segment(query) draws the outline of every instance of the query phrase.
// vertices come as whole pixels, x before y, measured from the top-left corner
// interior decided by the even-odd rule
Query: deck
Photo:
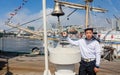
[[[8,72],[9,74],[10,75],[43,75],[44,69],[45,69],[44,64],[44,58],[43,56],[29,57],[23,56],[19,56],[17,57],[11,58],[7,61],[9,62],[7,66],[7,62],[6,59],[0,58],[0,68],[1,66],[2,70],[0,70],[0,75],[7,75]],[[96,75],[119,75],[120,73],[120,59],[110,62],[106,60],[101,60],[101,65],[100,72]],[[55,69],[54,64],[50,63],[49,64],[51,73],[54,74]],[[75,70],[77,74],[78,72],[79,64],[75,64]]]

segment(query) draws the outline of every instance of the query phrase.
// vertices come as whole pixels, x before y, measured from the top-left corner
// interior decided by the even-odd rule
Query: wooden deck
[[[44,64],[44,57],[42,56],[32,57],[18,56],[20,57],[15,57],[8,60],[9,63],[7,68],[6,59],[0,59],[0,63],[2,66],[0,66],[1,67],[2,67],[2,70],[0,70],[0,75],[7,75],[8,72],[9,74],[10,75],[43,75],[44,69],[45,69]],[[116,60],[111,62],[105,60],[101,60],[101,65],[100,72],[96,75],[120,75],[120,60]],[[54,64],[49,63],[51,73],[54,74],[55,70]],[[77,74],[78,73],[79,65],[80,64],[76,64],[75,66],[75,70]]]

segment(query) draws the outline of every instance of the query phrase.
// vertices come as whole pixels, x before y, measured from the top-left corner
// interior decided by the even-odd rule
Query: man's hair
[[[93,28],[87,28],[83,31],[85,32],[89,30],[91,30],[93,33]]]

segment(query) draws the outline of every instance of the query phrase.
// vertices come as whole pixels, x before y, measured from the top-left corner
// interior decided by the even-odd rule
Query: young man
[[[79,75],[97,75],[95,74],[99,71],[100,59],[101,57],[100,52],[101,54],[100,46],[99,42],[93,37],[93,28],[87,28],[86,30],[85,28],[85,32],[84,30],[86,38],[82,39],[77,40],[79,41],[75,41],[71,40],[68,36],[67,39],[71,44],[73,44],[79,46],[79,48],[81,51],[81,59],[79,71]],[[64,31],[62,35],[64,36],[66,36],[69,35],[65,32]]]

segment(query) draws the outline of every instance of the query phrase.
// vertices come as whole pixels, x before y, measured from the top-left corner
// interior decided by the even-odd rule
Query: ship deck
[[[0,70],[0,75],[8,75],[9,72],[9,75],[43,75],[43,73],[45,68],[44,64],[45,66],[44,61],[44,56],[37,56],[33,57],[32,55],[32,57],[28,56],[30,57],[22,56],[18,56],[16,57],[10,58],[8,61],[8,66],[7,63],[7,59],[1,58],[0,59],[0,68],[1,66],[2,70]],[[116,59],[118,60],[112,61],[111,62],[106,60],[101,60],[101,65],[100,72],[96,75],[119,75],[120,73],[120,59]],[[55,69],[54,64],[53,64],[49,62],[49,68],[52,74],[53,75],[54,75]],[[78,75],[79,64],[75,64],[75,71]]]

